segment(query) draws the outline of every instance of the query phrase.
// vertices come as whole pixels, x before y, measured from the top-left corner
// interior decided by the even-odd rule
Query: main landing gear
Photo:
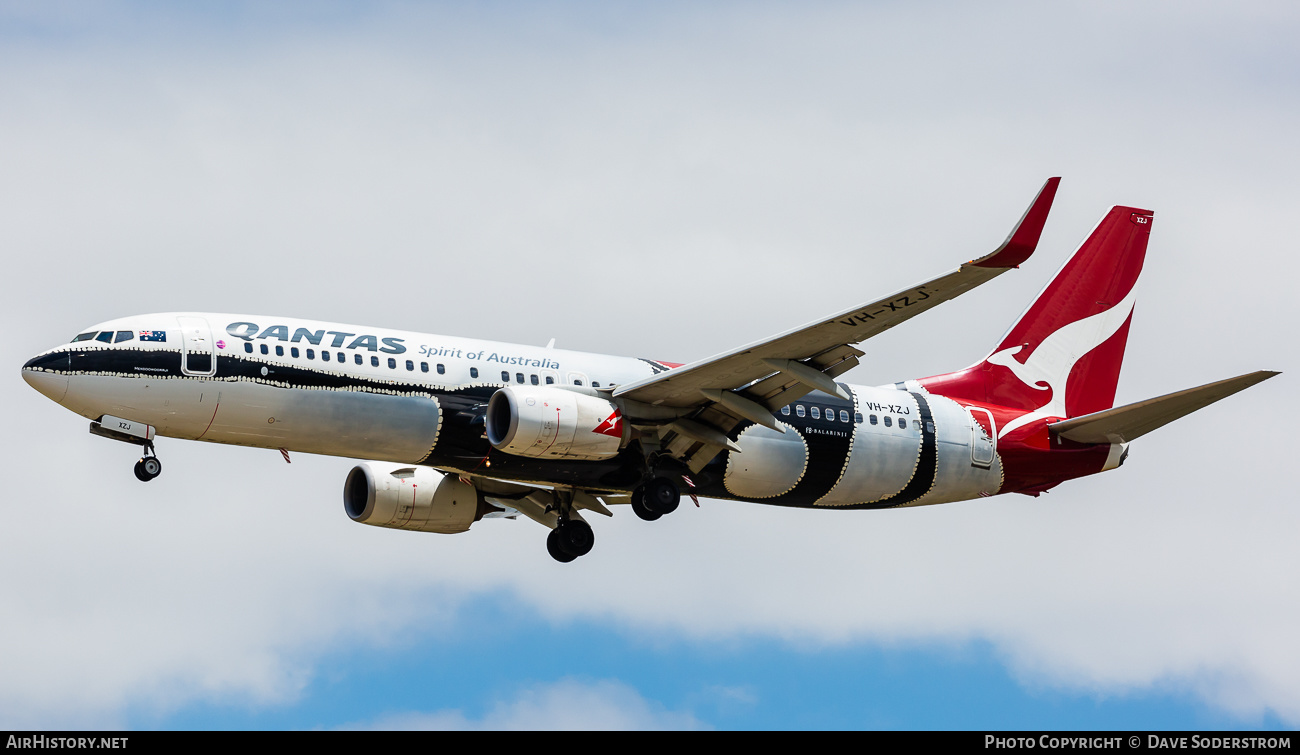
[[[669,477],[655,477],[644,484],[634,489],[631,502],[634,513],[640,518],[646,521],[653,521],[676,510],[680,502],[680,492],[677,486]]]
[[[578,519],[561,519],[547,537],[547,550],[556,561],[567,563],[590,552],[594,544],[594,534],[591,527],[585,521]]]
[[[594,544],[594,534],[591,527],[583,519],[571,515],[573,508],[571,491],[556,491],[552,495],[551,502],[546,505],[545,512],[557,514],[556,524],[547,537],[547,551],[558,562],[567,563],[590,552]],[[670,477],[656,476],[634,489],[632,496],[632,509],[639,518],[648,521],[653,521],[676,510],[680,504],[681,494],[674,480]]]
[[[152,442],[145,443],[145,456],[138,460],[134,467],[135,476],[142,482],[149,482],[161,474],[162,466],[160,461],[157,457]]]
[[[552,503],[546,507],[548,512],[555,512],[557,516],[556,525],[547,536],[547,550],[556,561],[567,563],[590,552],[594,544],[594,532],[588,523],[579,517],[573,516],[572,491],[555,491]]]

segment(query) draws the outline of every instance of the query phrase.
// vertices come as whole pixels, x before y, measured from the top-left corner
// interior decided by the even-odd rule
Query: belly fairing
[[[725,487],[731,495],[742,498],[757,499],[773,498],[787,493],[795,487],[806,472],[809,450],[802,436],[792,426],[782,423],[787,432],[781,433],[760,425],[752,425],[741,432],[736,440],[743,452],[729,455],[724,480]]]

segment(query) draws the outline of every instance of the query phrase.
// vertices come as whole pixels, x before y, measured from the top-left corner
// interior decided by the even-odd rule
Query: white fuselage
[[[668,366],[649,360],[279,317],[193,313],[167,313],[123,318],[94,326],[89,338],[52,349],[33,359],[23,374],[39,391],[92,421],[111,416],[151,425],[160,436],[436,467],[465,474],[475,471],[474,454],[489,451],[480,422],[462,419],[505,386],[607,388],[661,373]],[[967,499],[999,492],[1003,469],[993,441],[963,406],[911,384],[906,389],[846,385],[853,402],[815,392],[781,410],[776,418],[793,432],[779,433],[759,425],[744,424],[734,438],[742,453],[722,452],[714,485],[702,484],[701,494],[807,506],[917,505]],[[517,473],[531,482],[547,482],[544,462]],[[597,490],[611,487],[594,479],[582,486]],[[823,478],[820,488],[810,487],[805,478]],[[507,465],[497,464],[493,474],[509,474]],[[802,498],[786,501],[798,487]]]

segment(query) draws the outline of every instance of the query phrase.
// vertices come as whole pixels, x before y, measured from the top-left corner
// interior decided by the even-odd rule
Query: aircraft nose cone
[[[67,368],[70,363],[69,355],[65,353],[53,353],[37,356],[27,361],[24,365],[22,371],[24,380],[36,390],[56,402],[61,402],[65,395],[68,387],[68,379],[66,375],[50,371],[59,367]]]

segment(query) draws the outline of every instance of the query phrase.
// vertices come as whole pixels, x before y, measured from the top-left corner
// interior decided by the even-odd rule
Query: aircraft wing
[[[815,390],[843,395],[832,379],[854,367],[863,352],[853,346],[984,283],[1027,260],[1036,247],[1060,180],[1049,178],[1005,241],[996,250],[935,279],[844,311],[830,317],[749,345],[618,387],[612,394],[625,406],[624,413],[636,423],[637,418],[656,422],[669,431],[670,451],[677,457],[693,455],[691,467],[696,467],[695,451],[701,444],[714,447],[710,457],[723,447],[734,447],[724,436],[742,418],[780,430],[771,412]]]

